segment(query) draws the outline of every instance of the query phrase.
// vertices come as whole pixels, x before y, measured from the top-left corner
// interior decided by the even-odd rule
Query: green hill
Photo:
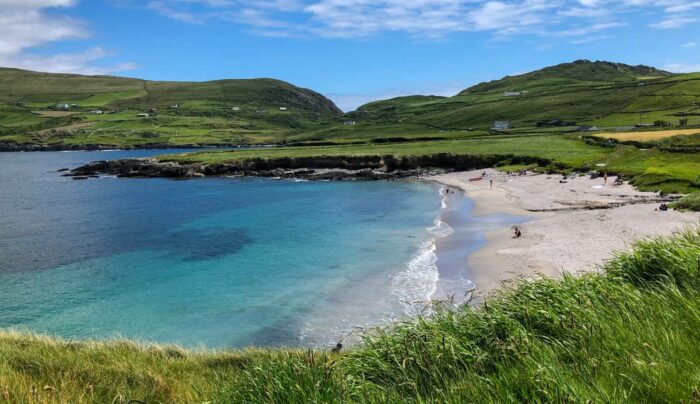
[[[204,82],[165,82],[116,77],[41,73],[12,69],[0,69],[0,141],[39,144],[58,144],[62,145],[97,144],[125,146],[147,143],[188,144],[226,144],[275,142],[288,131],[311,127],[321,120],[337,116],[342,113],[331,101],[316,92],[273,79],[223,80]],[[68,110],[61,110],[60,104],[69,104]],[[142,112],[150,115],[138,117]]]
[[[570,123],[574,126],[587,125],[612,126],[631,126],[641,123],[653,124],[656,120],[678,125],[681,118],[688,118],[688,125],[700,124],[700,74],[674,74],[646,66],[632,66],[616,63],[579,60],[516,76],[508,76],[502,79],[475,85],[452,97],[403,97],[364,105],[348,115],[359,122],[357,130],[362,130],[362,124],[376,125],[389,123],[417,130],[421,127],[447,130],[488,129],[498,120],[506,120],[514,127],[526,130],[547,125],[548,121],[560,121],[555,124]]]
[[[605,130],[628,130],[636,125],[689,127],[700,126],[700,73],[674,74],[651,67],[581,60],[472,86],[451,97],[417,95],[372,102],[344,115],[330,100],[315,92],[273,79],[227,80],[204,82],[164,82],[115,77],[39,73],[13,69],[0,69],[0,145],[43,146],[66,148],[100,145],[107,147],[141,147],[151,145],[219,145],[314,142],[390,142],[415,139],[460,138],[488,135],[495,121],[508,121],[508,135],[521,135],[578,131],[581,126],[593,126]],[[56,111],[58,103],[76,104],[67,111]],[[90,114],[97,109],[116,113],[99,115]],[[139,117],[143,113],[153,109],[158,113]]]
[[[586,60],[578,60],[570,63],[566,63],[515,76],[507,76],[502,79],[478,84],[463,91],[457,95],[466,95],[494,91],[521,91],[546,88],[553,88],[560,85],[609,83],[620,82],[633,82],[643,79],[669,77],[674,74],[647,66],[630,66],[625,64],[602,61],[591,62]]]

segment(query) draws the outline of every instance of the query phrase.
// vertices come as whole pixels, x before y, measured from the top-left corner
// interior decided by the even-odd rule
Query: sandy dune
[[[505,213],[529,217],[531,220],[519,226],[523,235],[517,239],[512,238],[513,230],[509,227],[486,234],[490,244],[470,256],[468,263],[479,294],[483,295],[498,287],[500,283],[511,279],[541,275],[557,277],[564,271],[574,273],[593,270],[617,251],[626,250],[635,240],[654,235],[667,235],[687,225],[700,223],[700,213],[669,211],[654,211],[659,205],[659,194],[637,191],[626,183],[619,186],[612,185],[614,178],[610,178],[606,185],[603,178],[578,177],[561,184],[562,175],[544,175],[510,176],[491,169],[468,172],[459,172],[428,178],[464,190],[474,200],[476,214]],[[482,181],[469,181],[470,178],[480,177],[484,171],[486,175]],[[489,184],[493,179],[493,190]]]

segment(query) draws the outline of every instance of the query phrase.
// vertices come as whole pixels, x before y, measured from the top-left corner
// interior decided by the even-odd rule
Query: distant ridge
[[[46,73],[10,68],[0,68],[0,102],[60,102],[88,98],[97,94],[110,94],[115,99],[109,104],[122,108],[162,108],[172,104],[196,100],[235,105],[268,106],[277,105],[295,109],[310,116],[335,116],[343,113],[331,100],[312,90],[298,87],[284,81],[266,78],[217,80],[202,82],[154,81],[131,78],[101,75],[93,76],[58,73]],[[118,93],[124,93],[121,98]]]
[[[514,76],[507,76],[501,79],[478,84],[458,93],[462,95],[497,90],[516,91],[522,86],[526,85],[530,82],[547,79],[560,79],[562,84],[572,84],[580,82],[619,82],[639,80],[641,78],[658,77],[668,77],[674,74],[650,66],[640,65],[633,66],[621,63],[601,61],[577,60],[569,63],[564,63],[523,74]]]
[[[508,121],[511,127],[538,127],[551,121],[558,124],[568,123],[572,126],[633,126],[640,123],[650,124],[656,121],[677,124],[681,118],[700,113],[700,74],[676,74],[649,66],[600,61],[576,60],[522,74],[474,85],[451,97],[442,98],[416,95],[372,102],[347,115],[361,124],[384,126],[397,125],[403,128],[453,130],[488,129],[497,121]]]

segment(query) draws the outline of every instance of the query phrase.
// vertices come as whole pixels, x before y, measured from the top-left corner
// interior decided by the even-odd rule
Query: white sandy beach
[[[625,250],[636,240],[655,235],[668,235],[688,225],[700,223],[700,213],[671,211],[654,211],[659,205],[658,194],[638,191],[626,183],[619,186],[613,185],[614,176],[605,184],[603,178],[591,179],[587,176],[568,180],[561,184],[562,175],[545,175],[510,176],[495,170],[490,169],[466,172],[458,172],[427,178],[464,191],[475,201],[475,214],[507,213],[532,218],[520,226],[522,237],[514,239],[511,226],[487,233],[488,245],[469,256],[468,265],[479,297],[489,293],[505,281],[542,275],[556,278],[564,272],[575,273],[596,270],[598,265],[613,256],[614,252]],[[469,181],[470,178],[479,177],[486,171],[486,177],[480,181]],[[493,190],[489,185],[493,179]]]

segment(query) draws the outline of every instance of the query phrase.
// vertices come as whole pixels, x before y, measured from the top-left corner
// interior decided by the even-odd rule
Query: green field
[[[75,342],[17,333],[0,332],[0,399],[11,402],[184,402],[289,403],[354,402],[373,403],[560,402],[696,402],[700,391],[700,288],[700,229],[694,227],[669,239],[652,239],[637,244],[631,252],[618,255],[600,271],[558,281],[542,278],[509,286],[477,307],[465,306],[458,309],[437,308],[436,314],[411,320],[368,333],[362,346],[336,354],[323,350],[288,349],[232,351],[189,351],[173,346],[144,345],[126,341],[102,342]]]
[[[155,82],[127,78],[38,73],[12,69],[0,69],[0,142],[11,142],[29,145],[100,145],[112,147],[125,147],[156,143],[172,146],[187,144],[194,145],[218,145],[272,143],[281,142],[289,133],[317,126],[320,121],[342,114],[332,102],[318,93],[273,79],[225,80],[198,83],[178,82]],[[33,112],[37,110],[57,110],[59,102],[73,105],[69,110],[73,116],[60,119],[45,117]],[[74,129],[65,127],[76,122],[96,122],[93,126]],[[149,112],[150,118],[138,118],[139,113]],[[102,115],[91,114],[96,110],[104,111]]]
[[[290,147],[249,150],[211,151],[162,156],[160,160],[187,163],[216,164],[258,158],[265,159],[334,156],[372,156],[391,155],[395,157],[412,156],[426,156],[441,153],[460,155],[510,155],[548,159],[552,162],[551,166],[539,167],[545,171],[581,171],[598,170],[623,175],[643,190],[683,193],[700,190],[700,159],[697,153],[675,153],[652,149],[640,149],[633,146],[620,145],[613,147],[602,147],[588,144],[575,135],[556,135],[478,137],[469,139],[434,141],[416,141],[386,144],[353,144],[349,145]]]

